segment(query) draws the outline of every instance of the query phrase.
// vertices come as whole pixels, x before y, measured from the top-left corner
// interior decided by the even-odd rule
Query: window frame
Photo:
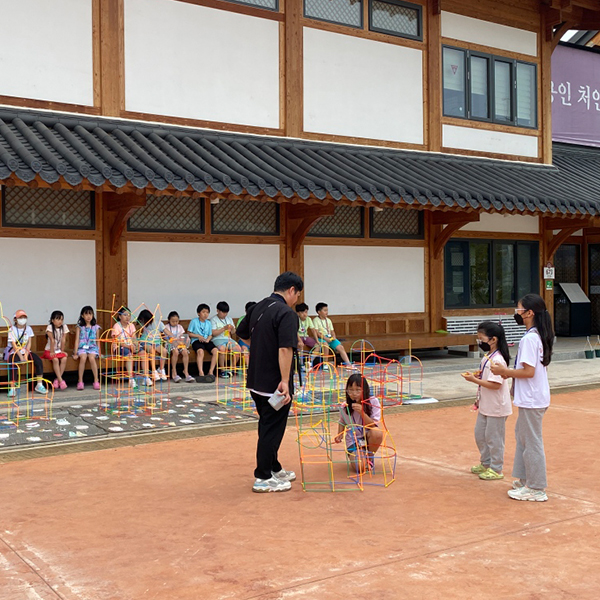
[[[463,120],[485,122],[516,127],[523,129],[538,130],[539,126],[538,101],[539,94],[538,85],[538,63],[509,58],[505,56],[492,54],[449,45],[442,44],[442,111],[443,117],[454,118]],[[465,57],[465,87],[466,93],[465,110],[466,114],[462,116],[447,114],[444,105],[444,89],[444,55],[443,51],[445,48],[463,52]],[[472,116],[471,87],[471,56],[488,59],[488,107],[490,118],[486,119]],[[534,125],[519,124],[517,116],[517,64],[521,64],[533,67],[535,83],[533,104],[535,108]],[[510,64],[511,120],[496,119],[495,98],[495,67],[496,61]]]
[[[218,204],[210,204],[210,210],[211,221],[210,224],[210,231],[211,235],[224,235],[247,236],[263,236],[275,238],[281,236],[280,205],[277,203],[266,203],[275,205],[276,232],[255,231],[251,232],[246,231],[222,230],[215,231],[214,211],[218,209]],[[239,202],[253,202],[251,201],[247,201],[239,200]]]
[[[202,198],[197,198],[200,205],[201,215],[201,230],[193,229],[182,229],[176,230],[172,229],[150,228],[143,228],[131,227],[131,216],[127,221],[127,232],[144,233],[155,233],[178,234],[206,234],[206,224],[205,203]],[[168,196],[164,197],[168,199]]]
[[[364,15],[364,4],[365,0],[360,0],[360,25],[354,25],[343,22],[326,19],[308,15],[306,13],[306,6],[307,0],[303,0],[303,18],[316,21],[338,25],[342,26],[349,27],[356,30],[365,30]]]
[[[418,35],[404,34],[376,27],[373,24],[373,4],[374,0],[368,0],[368,29],[371,31],[388,35],[404,39],[409,39],[419,41],[423,41],[423,6],[402,0],[376,0],[383,3],[390,4],[412,9],[417,12]]]
[[[2,215],[1,224],[3,228],[17,229],[22,228],[54,230],[90,231],[96,231],[96,200],[94,191],[89,191],[90,199],[90,227],[51,224],[47,225],[39,225],[28,223],[15,224],[6,222],[6,193],[9,186],[1,185],[1,211]],[[33,188],[27,187],[30,191],[42,190],[47,188]],[[75,192],[76,190],[59,190],[62,191],[71,191]]]
[[[374,220],[373,217],[375,208],[371,207],[369,210],[369,238],[378,239],[401,239],[424,240],[424,218],[423,211],[418,211],[418,225],[419,233],[415,235],[407,234],[400,234],[392,235],[394,234],[373,233]],[[403,209],[395,209],[399,211]],[[364,228],[364,221],[362,227]],[[394,210],[393,208],[388,210]]]
[[[252,0],[222,0],[225,2],[245,6],[249,6],[249,7],[261,10],[266,10],[270,12],[280,12],[280,0],[275,0],[276,8],[270,8],[252,3]]]
[[[533,293],[539,293],[539,284],[540,280],[539,269],[539,240],[493,239],[471,238],[452,238],[446,245],[444,249],[444,264],[443,268],[444,278],[444,310],[473,310],[495,308],[513,308],[518,300],[519,269],[518,252],[519,246],[527,246],[531,248],[531,256],[537,256],[538,280],[538,286],[537,291],[533,290]],[[447,301],[447,297],[445,291],[448,273],[447,264],[449,248],[452,242],[471,244],[473,242],[486,243],[488,246],[489,268],[490,292],[490,304],[466,304],[448,306]],[[500,244],[511,244],[514,248],[515,269],[513,271],[513,295],[516,302],[497,304],[495,303],[496,291],[496,268],[495,264],[496,248]],[[467,282],[468,287],[466,296],[470,299],[471,289],[470,277]],[[467,258],[470,262],[470,249]]]

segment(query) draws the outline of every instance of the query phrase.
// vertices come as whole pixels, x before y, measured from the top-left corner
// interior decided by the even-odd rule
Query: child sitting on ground
[[[225,356],[229,351],[232,355],[231,362],[231,366],[235,369],[241,348],[232,338],[236,330],[232,318],[228,316],[230,308],[227,302],[222,301],[217,304],[217,315],[211,319],[212,331],[212,341],[219,351],[218,357],[220,369],[219,377],[225,378],[229,378],[233,375],[228,371],[223,370],[225,363]]]
[[[51,361],[56,377],[53,382],[54,389],[59,389],[63,390],[67,388],[67,383],[63,380],[63,376],[66,366],[67,358],[67,354],[64,350],[66,339],[66,335],[70,333],[66,324],[64,324],[64,314],[60,311],[56,310],[51,313],[49,324],[46,329],[47,342],[41,358]]]
[[[139,348],[139,354],[142,358],[144,375],[149,378],[151,371],[154,381],[163,380],[167,380],[165,368],[165,360],[168,354],[162,344],[163,334],[165,327],[159,317],[155,319],[155,315],[147,309],[143,309],[138,316],[138,321],[142,328],[140,335]],[[156,356],[159,356],[159,365],[160,371],[156,368]]]
[[[8,392],[8,397],[15,397],[17,393],[17,386],[20,382],[20,377],[17,373],[18,367],[16,363],[29,361],[33,361],[34,365],[35,379],[36,383],[35,388],[35,392],[42,394],[46,394],[47,390],[42,380],[43,376],[43,366],[42,359],[36,354],[31,351],[31,342],[34,336],[33,330],[27,324],[27,313],[23,310],[17,310],[14,316],[14,325],[10,327],[8,334],[8,344],[4,356],[5,360],[11,364],[10,370],[11,386]],[[26,377],[27,373],[21,371],[20,375]]]
[[[315,347],[317,335],[314,329],[313,321],[311,319],[308,315],[308,305],[305,303],[300,303],[296,305],[296,311],[299,318],[298,341],[298,350],[309,350]]]
[[[92,389],[99,390],[100,386],[98,379],[98,366],[96,362],[100,355],[98,344],[99,333],[101,329],[97,324],[92,306],[84,306],[81,310],[75,333],[73,360],[79,360],[79,365],[78,370],[79,378],[77,386],[77,390],[84,390],[83,376],[87,359],[89,361],[94,380]]]
[[[354,373],[348,379],[346,386],[346,403],[341,406],[339,411],[340,415],[337,434],[334,439],[335,443],[341,443],[345,432],[346,436],[345,442],[347,455],[356,472],[362,474],[368,469],[373,469],[373,458],[383,441],[383,432],[378,427],[381,417],[381,405],[379,400],[371,394],[367,379],[361,373]]]
[[[505,367],[509,364],[510,356],[504,329],[500,324],[486,320],[478,326],[477,334],[479,347],[486,353],[477,373],[462,373],[464,379],[478,385],[476,406],[478,413],[475,428],[475,438],[480,454],[480,464],[472,467],[471,472],[484,480],[499,480],[504,478],[503,467],[505,440],[505,424],[508,416],[512,414],[509,384],[502,376],[493,374],[491,370],[493,365],[501,365]]]
[[[194,380],[190,375],[188,370],[189,366],[189,350],[188,352],[189,339],[185,332],[183,326],[179,324],[180,317],[176,311],[171,311],[168,315],[168,322],[165,326],[164,333],[167,342],[166,349],[171,355],[171,374],[172,380],[176,383],[181,382],[181,378],[177,373],[177,365],[180,354],[182,356],[183,368],[183,373],[186,381],[190,382]]]
[[[212,340],[213,328],[212,323],[208,319],[210,312],[210,307],[206,304],[202,303],[197,306],[197,317],[191,321],[188,327],[188,334],[192,340],[192,347],[196,353],[196,357],[200,383],[211,383],[215,381],[215,377],[214,373],[216,366],[218,354],[218,350]],[[205,352],[211,355],[211,361],[208,374],[204,374],[203,362]]]
[[[117,320],[111,331],[112,339],[113,337],[112,350],[113,357],[125,357],[126,373],[129,378],[129,384],[131,388],[135,390],[138,386],[133,375],[133,357],[136,351],[136,328],[131,322],[131,313],[127,307],[121,307],[117,313],[116,318]]]
[[[331,321],[328,317],[328,304],[321,302],[316,305],[317,316],[313,320],[313,326],[319,341],[329,346],[334,352],[338,352],[344,364],[349,366],[350,362],[348,356],[341,342],[337,339],[333,325]]]

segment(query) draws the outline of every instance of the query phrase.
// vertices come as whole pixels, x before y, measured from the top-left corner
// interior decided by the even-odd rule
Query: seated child
[[[17,386],[20,381],[16,363],[28,361],[33,361],[34,365],[35,379],[37,383],[34,389],[37,393],[46,394],[47,390],[42,381],[43,375],[43,366],[42,359],[36,354],[31,351],[31,341],[34,336],[33,330],[27,324],[27,313],[23,310],[17,310],[14,316],[14,325],[10,327],[8,334],[8,345],[5,351],[4,356],[5,360],[12,364],[10,370],[11,386],[8,392],[8,397],[14,397],[17,393]],[[20,374],[26,377],[26,372]]]
[[[300,303],[296,305],[296,311],[299,318],[298,341],[298,347],[301,351],[305,349],[309,350],[315,347],[317,335],[314,329],[313,321],[308,315],[308,305],[305,303]]]
[[[349,377],[346,386],[346,403],[339,408],[340,417],[337,434],[334,439],[335,443],[341,443],[345,431],[346,435],[345,443],[347,455],[357,473],[363,473],[368,469],[373,469],[373,458],[383,440],[383,432],[378,427],[381,416],[381,405],[379,400],[371,394],[367,380],[361,373],[355,373]]]
[[[73,357],[74,360],[79,360],[78,372],[79,376],[77,390],[84,390],[83,376],[85,369],[86,361],[89,360],[94,380],[93,389],[99,390],[100,386],[98,378],[98,366],[96,362],[100,354],[98,343],[99,334],[101,329],[97,324],[92,306],[84,306],[81,310],[75,333],[75,339]]]
[[[122,357],[126,358],[125,362],[126,368],[126,373],[129,378],[131,388],[136,389],[138,387],[133,375],[133,356],[136,351],[136,328],[131,322],[131,313],[127,307],[121,307],[117,313],[116,318],[117,320],[111,331],[112,339],[113,337],[112,350],[113,358],[117,357]]]
[[[333,325],[331,321],[328,317],[328,304],[321,302],[316,305],[317,316],[313,320],[313,327],[317,335],[318,340],[323,343],[328,345],[334,352],[338,352],[344,364],[349,366],[350,362],[347,353],[339,340],[337,339]]]
[[[236,330],[232,318],[228,316],[230,308],[227,302],[222,301],[217,304],[217,315],[211,319],[212,329],[212,341],[219,350],[218,358],[221,369],[218,377],[229,378],[233,375],[230,372],[222,370],[225,362],[225,355],[229,352],[233,353],[231,362],[234,369],[236,367],[238,358],[236,354],[241,352],[241,348],[236,342],[231,339]]]
[[[51,360],[56,377],[53,382],[54,390],[59,388],[63,391],[68,386],[62,377],[66,368],[67,354],[64,349],[67,334],[69,334],[69,329],[64,323],[64,314],[60,311],[56,310],[51,313],[49,324],[46,329],[47,342],[41,358]]]
[[[195,381],[189,374],[188,368],[189,366],[189,350],[188,352],[189,339],[185,332],[183,326],[179,324],[180,317],[176,311],[171,311],[168,315],[168,322],[164,329],[163,333],[167,342],[166,349],[171,355],[171,374],[172,380],[176,383],[180,382],[181,378],[177,373],[177,363],[180,355],[182,356],[183,368],[183,373],[187,382]]]
[[[198,317],[192,320],[188,327],[188,334],[192,340],[192,348],[195,350],[200,383],[211,383],[215,381],[215,377],[214,373],[216,366],[218,354],[218,349],[212,341],[213,327],[211,321],[208,320],[210,312],[210,307],[206,304],[202,303],[197,306],[197,313]],[[211,361],[208,374],[204,374],[203,362],[205,352],[211,355]]]
[[[139,350],[139,354],[142,358],[143,366],[143,370],[146,377],[146,385],[152,385],[152,380],[148,381],[151,371],[155,381],[168,379],[165,370],[165,361],[167,353],[162,344],[164,325],[160,319],[160,317],[155,319],[155,315],[148,309],[143,309],[138,316],[138,321],[142,328],[140,333]],[[156,367],[155,361],[157,354],[159,358],[159,364],[160,372]]]
[[[236,331],[240,324],[246,316],[249,310],[257,304],[257,303],[253,301],[248,301],[245,306],[245,313],[243,316],[239,317],[236,323]],[[244,355],[244,359],[247,360],[249,353],[250,346],[243,340],[239,339],[238,342],[241,348]]]

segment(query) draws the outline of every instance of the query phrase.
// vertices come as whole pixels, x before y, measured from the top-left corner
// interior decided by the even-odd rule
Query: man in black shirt
[[[295,472],[284,470],[278,460],[277,454],[284,434],[293,394],[293,355],[298,342],[298,316],[291,307],[295,305],[303,288],[303,281],[297,274],[288,271],[278,276],[275,282],[273,294],[259,302],[249,310],[237,329],[238,336],[250,344],[250,356],[247,378],[247,386],[255,403],[259,417],[258,428],[257,462],[253,492],[279,492],[291,489],[291,483],[296,477]],[[281,395],[283,406],[277,410],[270,405],[269,399],[276,391]]]

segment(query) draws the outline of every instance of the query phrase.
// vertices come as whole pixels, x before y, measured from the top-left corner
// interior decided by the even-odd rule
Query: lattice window
[[[271,10],[275,11],[279,10],[279,0],[225,0],[233,3],[238,4],[248,5]]]
[[[379,211],[371,208],[370,233],[371,237],[380,238],[423,238],[423,223],[421,211],[390,208],[385,208]]]
[[[212,224],[211,228],[213,233],[228,234],[242,234],[279,235],[279,207],[276,203],[267,202],[232,200],[222,200],[217,204],[212,206]]]
[[[370,29],[376,31],[393,35],[422,40],[422,7],[417,5],[396,0],[371,0],[370,7]]]
[[[204,233],[204,200],[197,198],[147,195],[146,206],[137,210],[129,220],[128,227],[129,231],[147,231],[193,233]]]
[[[11,227],[55,228],[68,229],[94,229],[95,225],[94,210],[94,192],[45,189],[37,189],[25,187],[2,187],[2,221],[4,226]]]
[[[556,270],[555,275],[555,281],[558,283],[580,283],[580,246],[577,244],[564,244],[559,247],[554,258],[554,262]]]
[[[361,207],[347,206],[342,205],[335,207],[335,214],[332,216],[327,216],[322,218],[314,224],[308,235],[310,236],[333,237],[364,237],[363,209]]]
[[[304,13],[305,17],[361,28],[363,27],[363,4],[362,0],[304,0]]]

